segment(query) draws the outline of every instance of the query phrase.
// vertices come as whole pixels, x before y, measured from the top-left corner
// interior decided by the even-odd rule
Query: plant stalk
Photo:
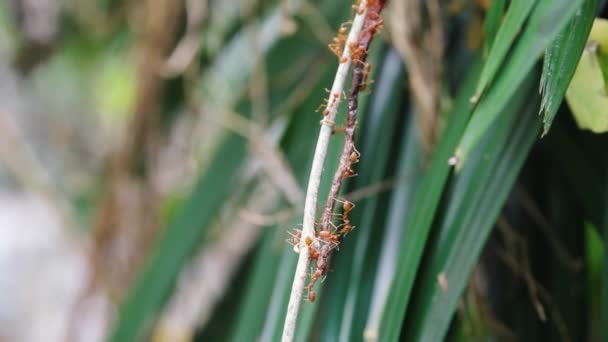
[[[321,127],[314,155],[306,194],[304,212],[302,234],[299,244],[299,257],[294,278],[285,320],[282,338],[282,342],[292,342],[295,335],[295,330],[308,270],[310,264],[309,251],[306,244],[306,240],[311,239],[314,243],[318,243],[314,230],[319,189],[328,147],[346,78],[352,62],[349,45],[357,43],[367,12],[367,0],[361,0],[359,7],[356,11],[356,15],[344,47],[341,60],[345,62],[339,64],[326,107],[327,114],[321,122]]]

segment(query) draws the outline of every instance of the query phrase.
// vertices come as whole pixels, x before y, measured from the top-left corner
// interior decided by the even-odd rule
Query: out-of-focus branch
[[[259,161],[262,168],[272,183],[280,189],[292,205],[300,205],[303,192],[292,171],[290,170],[284,155],[267,136],[260,125],[237,114],[225,110],[222,114],[213,119],[220,125],[248,139],[250,146],[255,158]]]
[[[430,152],[436,137],[436,124],[440,103],[443,48],[444,43],[442,18],[438,0],[431,0],[424,2],[417,0],[396,0],[390,2],[390,31],[394,45],[407,65],[408,76],[420,127],[422,145],[425,151]],[[422,19],[426,13],[428,17],[429,27],[425,28]],[[426,4],[426,11],[423,10],[422,4]]]
[[[173,44],[179,14],[182,5],[180,1],[168,0],[148,0],[139,2],[133,8],[132,16],[133,30],[135,34],[135,51],[138,59],[137,72],[137,90],[133,117],[124,140],[120,146],[112,156],[110,162],[108,185],[97,213],[97,220],[94,227],[94,241],[90,258],[90,278],[88,287],[83,295],[79,304],[75,309],[69,339],[79,340],[79,321],[89,319],[82,306],[88,299],[101,294],[115,304],[122,299],[141,265],[147,255],[152,241],[156,238],[159,221],[159,195],[153,180],[155,161],[158,157],[160,141],[160,117],[162,112],[164,80],[161,75],[162,66]]]
[[[15,60],[16,67],[21,73],[26,75],[37,65],[49,57],[52,52],[56,39],[58,31],[59,13],[60,6],[57,0],[13,0],[14,7],[18,25],[22,38],[22,42]]]
[[[57,211],[61,218],[63,223],[69,227],[74,227],[74,216],[73,209],[65,195],[58,189],[51,176],[46,170],[46,168],[37,157],[33,149],[24,137],[17,124],[10,115],[3,111],[0,111],[0,135],[3,137],[0,141],[0,161],[10,170],[21,186],[34,192],[42,195]]]
[[[154,342],[185,341],[190,341],[197,327],[205,324],[209,319],[216,305],[229,287],[228,284],[244,256],[256,242],[256,238],[263,227],[236,215],[234,220],[222,229],[222,233],[218,239],[209,244],[197,255],[193,258],[193,262],[182,274],[178,282],[176,291],[167,306],[154,333]],[[279,199],[279,193],[275,187],[267,182],[262,182],[250,195],[244,210],[252,212],[267,212],[275,206]]]
[[[177,45],[166,62],[163,69],[163,74],[168,77],[180,74],[191,64],[200,49],[202,43],[200,33],[201,28],[207,13],[207,0],[186,0],[187,20],[186,33]]]
[[[149,244],[154,239],[157,223],[158,196],[151,181],[152,175],[155,171],[151,166],[157,157],[159,146],[159,126],[162,103],[162,94],[163,80],[160,75],[161,65],[172,44],[178,16],[181,5],[179,1],[163,0],[149,0],[141,3],[139,7],[134,9],[137,13],[134,21],[137,34],[135,49],[139,60],[137,74],[137,91],[133,118],[129,126],[125,141],[112,157],[108,191],[99,211],[99,219],[96,226],[95,261],[99,270],[109,267],[106,271],[115,287],[117,294],[123,293],[132,279],[134,272],[145,255]]]

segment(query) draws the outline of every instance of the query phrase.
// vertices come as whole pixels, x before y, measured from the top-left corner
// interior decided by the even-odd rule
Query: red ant
[[[348,178],[357,176],[358,174],[354,172],[354,171],[349,165],[343,173],[342,177],[344,178]]]
[[[349,213],[354,209],[355,205],[355,204],[347,200],[341,201],[343,200],[336,199],[336,201],[342,203],[342,207],[343,211],[342,214],[337,214],[342,217],[341,218],[343,222],[340,226],[340,234],[343,235],[347,235],[350,231],[354,229],[354,228],[351,223],[349,217]]]
[[[313,303],[316,299],[316,294],[313,288],[315,284],[319,279],[321,277],[322,273],[320,270],[316,270],[313,274],[310,275],[311,279],[309,285],[307,286],[308,292],[308,300]]]
[[[288,234],[292,237],[286,240],[289,244],[293,246],[295,252],[299,254],[299,245],[302,234],[301,230],[296,228],[295,230],[294,228],[295,233],[288,231]]]
[[[328,46],[331,51],[339,58],[342,59],[341,54],[342,56],[342,50],[347,38],[346,35],[346,28],[343,26],[341,26],[338,31],[338,35],[337,36],[333,38],[333,43],[329,44]]]
[[[359,89],[361,90],[359,91],[364,91],[370,83],[373,83],[373,81],[369,81],[368,83],[369,76],[371,72],[371,64],[360,61],[364,65],[363,74],[363,78]]]
[[[355,63],[360,62],[361,62],[362,57],[366,55],[367,53],[367,49],[363,46],[357,44],[359,43],[355,42],[350,42],[349,45],[350,55],[353,60]]]
[[[320,237],[325,243],[329,244],[331,249],[336,248],[338,248],[340,235],[338,234],[334,234],[328,230],[322,230],[319,234]],[[335,231],[339,230],[334,226],[337,229],[333,230]]]
[[[353,149],[349,157],[349,160],[351,164],[354,164],[359,162],[359,159],[361,155],[359,151],[353,146]]]
[[[359,162],[360,155],[361,155],[359,151],[353,146],[353,149],[349,157],[349,162],[344,171],[342,176],[343,178],[347,178],[357,176],[357,175],[351,167],[353,163],[354,164]]]

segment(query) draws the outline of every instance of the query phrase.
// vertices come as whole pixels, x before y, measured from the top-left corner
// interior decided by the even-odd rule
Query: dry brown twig
[[[384,5],[385,0],[361,0],[353,7],[356,12],[350,32],[346,38],[346,29],[343,25],[330,48],[339,58],[339,65],[329,97],[323,113],[323,118],[311,169],[305,202],[302,232],[298,231],[293,240],[299,255],[283,331],[282,342],[293,342],[297,319],[310,263],[312,259],[317,259],[316,270],[311,276],[311,281],[308,287],[308,299],[314,302],[316,295],[312,288],[317,280],[328,271],[329,252],[337,246],[340,234],[331,233],[333,210],[343,179],[354,175],[350,165],[358,161],[359,155],[354,146],[354,135],[359,91],[364,88],[365,75],[370,71],[365,61],[369,43],[382,24],[379,14]],[[349,68],[354,63],[353,80],[349,100],[349,109],[345,131],[345,142],[338,168],[335,175],[321,223],[322,229],[317,238],[315,230],[316,209],[321,178],[330,138],[334,130],[335,119]],[[351,202],[343,201],[343,229],[351,225],[346,220],[349,212],[354,206]]]

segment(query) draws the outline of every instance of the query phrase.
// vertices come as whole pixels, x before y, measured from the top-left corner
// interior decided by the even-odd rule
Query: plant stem
[[[321,127],[312,164],[305,201],[302,235],[300,240],[299,257],[295,273],[284,325],[282,342],[293,342],[296,324],[302,300],[302,296],[307,276],[307,271],[310,263],[309,252],[305,241],[310,238],[315,242],[314,226],[315,222],[319,188],[330,139],[348,71],[352,62],[350,55],[349,45],[357,43],[367,12],[367,0],[362,0],[357,11],[342,54],[343,63],[339,64],[329,97],[327,108],[328,113],[321,122]]]

